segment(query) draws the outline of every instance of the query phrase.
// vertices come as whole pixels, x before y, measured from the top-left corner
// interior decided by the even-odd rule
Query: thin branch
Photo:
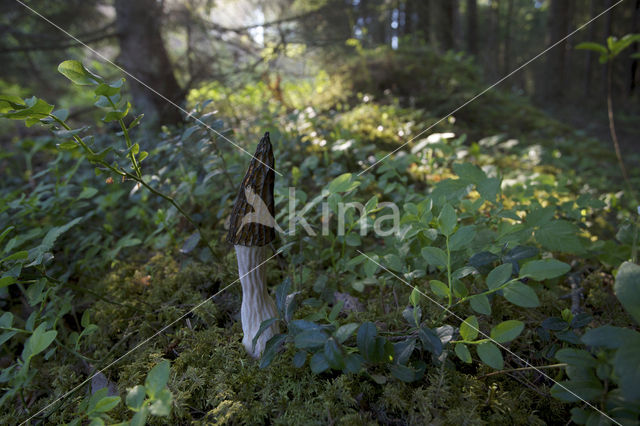
[[[488,377],[512,372],[532,370],[548,369],[565,367],[568,365],[565,363],[554,364],[541,366],[529,367],[525,367],[510,369],[502,370],[489,373],[478,377],[478,379],[482,379]]]
[[[70,48],[81,46],[82,44],[74,41],[63,44],[43,45],[23,46],[0,49],[0,54],[4,54],[18,52],[43,51],[50,50],[64,50]],[[110,38],[118,37],[118,32],[111,32],[106,34],[96,35],[93,37],[85,39],[82,42],[86,44],[99,41]]]

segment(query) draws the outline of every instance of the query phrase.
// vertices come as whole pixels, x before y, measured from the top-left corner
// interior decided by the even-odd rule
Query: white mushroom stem
[[[254,347],[253,340],[259,329],[262,322],[266,320],[277,316],[277,310],[274,302],[267,290],[265,262],[268,254],[266,246],[251,246],[235,245],[239,275],[242,287],[241,319],[243,332],[243,344],[250,355],[255,358],[259,357],[263,351],[268,340],[280,331],[275,323],[260,335]]]

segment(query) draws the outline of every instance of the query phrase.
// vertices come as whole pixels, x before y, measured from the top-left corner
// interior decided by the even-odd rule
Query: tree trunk
[[[184,100],[184,94],[177,82],[160,33],[162,11],[155,0],[115,0],[116,20],[120,50],[118,61],[124,69],[148,86],[180,106]],[[145,114],[145,122],[154,127],[164,124],[174,124],[180,122],[182,118],[180,111],[175,107],[143,85],[129,78],[129,80],[135,108]]]
[[[630,63],[629,68],[630,73],[629,78],[629,87],[628,96],[631,97],[633,96],[638,84],[638,59],[633,58],[629,58]],[[640,25],[640,0],[636,0],[635,7],[632,18],[632,26],[631,33],[633,34],[638,33]],[[630,56],[638,53],[640,43],[636,42],[631,45],[631,52]]]
[[[430,0],[417,1],[415,5],[417,20],[416,27],[421,34],[424,41],[428,44],[430,44],[431,33],[430,10]]]
[[[477,28],[478,19],[477,21],[477,0],[467,0],[466,5],[466,13],[467,33],[466,35],[468,52],[472,55],[477,56],[478,52],[478,48],[477,39],[478,35]]]
[[[502,60],[503,67],[502,72],[504,76],[509,73],[511,65],[510,63],[511,37],[511,22],[513,14],[513,0],[508,0],[507,7],[505,23],[504,49],[503,52],[503,62]]]
[[[487,71],[488,76],[490,80],[495,80],[498,78],[500,67],[499,68],[500,52],[500,0],[491,0],[489,7],[489,24],[487,40],[487,50],[490,52],[485,59],[487,62],[485,68]]]
[[[404,3],[404,9],[403,14],[404,18],[402,30],[402,35],[407,36],[411,35],[415,32],[414,17],[415,11],[415,7],[414,0],[405,0]]]
[[[562,99],[565,81],[564,77],[566,53],[566,40],[556,46],[547,53],[547,59],[544,73],[546,78],[547,86],[545,92],[548,99],[559,101]],[[548,28],[549,34],[549,45],[554,44],[567,35],[569,16],[569,2],[566,0],[550,0]]]
[[[595,56],[591,50],[586,50],[585,66],[585,70],[584,95],[586,99],[590,98],[591,93],[592,75],[594,66]],[[588,37],[586,41],[591,42],[601,42],[598,40],[596,40],[596,28],[597,22],[592,22],[588,27]],[[591,0],[590,3],[589,18],[591,19],[595,16],[596,10],[596,6],[597,0]]]
[[[612,35],[612,24],[614,8],[604,15],[605,21],[603,42],[606,44],[606,39]],[[604,94],[606,95],[608,91],[608,81],[609,67],[603,67],[602,76],[602,89]],[[605,0],[605,9],[610,8],[613,4],[613,0]]]
[[[431,19],[431,25],[433,29],[433,41],[437,50],[442,52],[455,48],[454,41],[455,12],[457,8],[457,1],[451,0],[443,1],[438,0],[430,2],[430,11]]]

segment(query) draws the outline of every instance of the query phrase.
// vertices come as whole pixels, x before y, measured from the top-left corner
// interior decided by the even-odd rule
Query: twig
[[[631,197],[634,203],[634,207],[638,205],[637,199],[633,190],[626,167],[623,160],[615,128],[614,117],[613,112],[612,93],[613,81],[612,83],[613,65],[612,67],[613,62],[611,59],[608,63],[607,74],[607,101],[609,125],[610,132],[614,145],[615,151],[622,174],[628,188],[630,197]]]
[[[560,368],[568,365],[565,363],[557,363],[559,364],[554,364],[542,366],[523,367],[511,369],[502,370],[489,373],[478,377],[478,379],[482,379],[488,377],[501,374],[520,371],[533,370],[547,369],[556,368]]]

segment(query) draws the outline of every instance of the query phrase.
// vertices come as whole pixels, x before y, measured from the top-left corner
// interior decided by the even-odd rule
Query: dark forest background
[[[320,62],[330,70],[343,65],[353,48],[352,39],[364,48],[384,46],[419,55],[422,47],[426,46],[442,54],[470,56],[480,69],[487,84],[497,81],[614,4],[614,0],[565,0],[559,1],[515,0],[414,0],[240,1],[189,0],[185,1],[28,1],[28,5],[109,58],[173,101],[184,106],[188,91],[214,79],[231,86],[262,78],[276,84],[279,73],[290,71],[303,75],[313,72]],[[607,132],[603,98],[606,92],[607,67],[599,65],[596,52],[574,50],[577,44],[587,41],[604,43],[608,36],[620,36],[640,31],[640,0],[626,0],[502,83],[500,88],[530,97],[539,105],[577,126],[605,137]],[[1,4],[0,46],[3,68],[1,85],[12,85],[46,95],[58,96],[66,90],[64,85],[50,79],[49,72],[63,56],[87,56],[101,61],[73,40],[16,2],[5,0]],[[621,127],[626,128],[626,115],[638,112],[638,59],[631,58],[639,50],[636,42],[616,60],[613,72],[615,100],[623,106]],[[148,116],[160,115],[160,123],[179,122],[180,112],[149,91],[132,83],[133,103]],[[386,82],[395,95],[409,95],[412,91],[410,74],[403,80],[381,64],[379,82]],[[284,51],[295,45],[305,45],[304,53],[291,59]],[[272,49],[269,57],[265,48]]]

